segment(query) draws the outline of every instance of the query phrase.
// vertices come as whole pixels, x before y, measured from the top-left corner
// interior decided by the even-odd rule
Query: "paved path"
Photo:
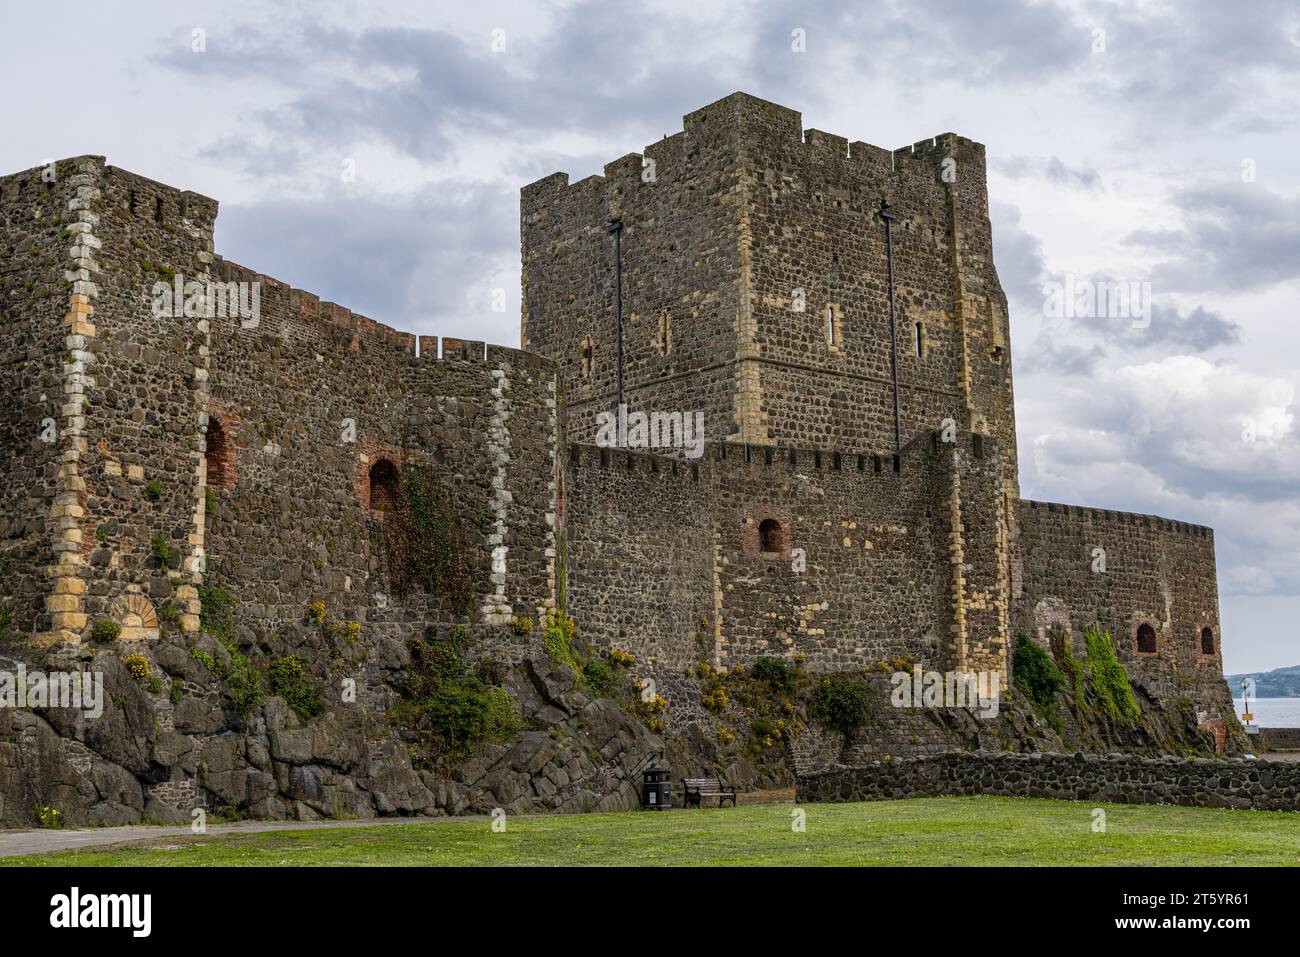
[[[188,825],[129,825],[75,830],[0,830],[0,857],[8,857],[96,847],[158,838],[195,836]],[[452,819],[447,817],[389,817],[376,819],[314,821],[259,821],[208,825],[207,836],[276,831],[296,831],[335,828],[351,828],[404,823],[432,823]],[[472,819],[467,817],[457,817],[462,821]]]

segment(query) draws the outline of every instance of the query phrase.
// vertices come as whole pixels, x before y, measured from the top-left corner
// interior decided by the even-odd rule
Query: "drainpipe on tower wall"
[[[608,224],[608,232],[614,235],[615,279],[614,302],[615,308],[616,396],[615,412],[616,420],[620,422],[620,435],[621,433],[621,418],[623,403],[623,369],[622,324],[621,265],[621,220],[615,219]]]
[[[895,299],[891,224],[895,217],[887,200],[881,199],[880,214],[885,224],[887,263],[888,293],[891,339],[891,365],[893,392],[895,442],[895,459],[901,454],[901,418],[898,367],[898,344]]]

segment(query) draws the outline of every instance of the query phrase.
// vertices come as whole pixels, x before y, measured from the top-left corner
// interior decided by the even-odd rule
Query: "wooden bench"
[[[707,797],[718,797],[718,807],[722,807],[725,801],[730,800],[732,806],[736,807],[736,790],[734,786],[726,785],[719,779],[714,778],[688,779],[683,778],[684,807],[696,806],[702,808],[702,798]]]

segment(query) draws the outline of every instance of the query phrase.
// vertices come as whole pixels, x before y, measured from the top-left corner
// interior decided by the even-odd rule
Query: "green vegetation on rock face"
[[[794,692],[798,677],[798,671],[782,659],[770,657],[762,657],[754,661],[750,669],[751,676],[758,680],[765,681],[775,693],[789,695]]]
[[[308,675],[304,661],[296,656],[286,656],[272,661],[268,667],[268,676],[272,694],[281,697],[301,720],[305,721],[318,716],[325,710],[321,689]]]
[[[1020,634],[1013,657],[1013,684],[1023,692],[1034,708],[1059,735],[1063,729],[1062,721],[1056,712],[1056,694],[1065,685],[1065,677],[1050,656],[1036,642]]]
[[[1088,688],[1096,698],[1105,714],[1113,720],[1132,722],[1140,718],[1141,712],[1134,695],[1127,671],[1117,658],[1110,631],[1103,631],[1095,622],[1084,631],[1087,650]]]
[[[226,682],[226,690],[235,712],[246,721],[260,705],[263,697],[262,674],[239,649],[235,641],[233,615],[233,609],[238,599],[218,581],[211,580],[198,587],[200,602],[200,629],[216,640],[225,652],[225,660],[219,660],[198,650],[193,652],[193,656]]]
[[[237,601],[233,594],[218,581],[213,579],[198,586],[200,602],[200,629],[219,641],[233,639],[234,630],[233,621],[233,609]]]
[[[458,625],[443,636],[431,628],[423,637],[410,642],[411,664],[407,672],[410,683],[408,697],[393,709],[392,720],[412,746],[413,763],[418,767],[450,767],[470,757],[478,744],[489,741],[502,742],[512,740],[524,727],[512,697],[504,687],[488,685],[463,662],[462,654],[469,639],[467,630]]]
[[[756,804],[649,815],[639,812],[511,817],[507,840],[485,840],[482,819],[395,822],[366,827],[156,838],[132,847],[0,859],[0,866],[294,866],[359,865],[382,866],[684,866],[688,865],[783,866],[1008,866],[1199,866],[1288,865],[1300,858],[1300,832],[1291,813],[1106,803],[1106,831],[1091,830],[1093,803],[1015,798],[967,797],[807,805],[807,831],[792,832],[790,804]]]
[[[593,693],[601,697],[614,698],[618,697],[623,687],[623,681],[622,677],[609,662],[598,658],[592,658],[587,661],[583,667],[582,676],[585,686]]]
[[[842,734],[844,738],[844,750],[850,746],[859,729],[865,724],[870,712],[871,691],[867,683],[860,678],[847,675],[833,675],[823,680],[813,693],[809,715],[821,725]]]
[[[547,653],[554,661],[571,669],[580,677],[584,675],[584,665],[582,656],[576,647],[577,633],[575,624],[572,619],[565,617],[556,611],[546,616],[543,634],[543,645]]]
[[[122,629],[120,624],[112,619],[103,618],[96,621],[91,630],[90,639],[97,642],[110,642],[118,638]]]

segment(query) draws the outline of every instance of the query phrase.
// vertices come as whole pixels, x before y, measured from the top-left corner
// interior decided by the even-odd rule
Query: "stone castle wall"
[[[712,444],[696,462],[576,445],[570,448],[565,501],[568,607],[598,641],[637,655],[643,674],[681,698],[684,715],[696,710],[697,684],[686,675],[700,661],[728,670],[761,657],[801,658],[813,672],[859,670],[905,659],[935,670],[963,667],[1001,670],[1000,636],[1006,635],[1004,578],[996,535],[982,536],[978,529],[997,523],[1001,465],[993,442],[966,435],[961,443],[943,443],[936,434],[904,451],[896,466],[893,457],[766,446]],[[759,534],[764,521],[778,522],[775,550],[765,550]]]
[[[471,341],[425,338],[418,356],[415,339],[212,254],[216,202],[105,165],[93,156],[61,163],[63,179],[46,188],[36,172],[6,179],[6,287],[14,318],[3,326],[7,412],[2,442],[5,468],[0,605],[12,608],[14,632],[82,639],[100,617],[128,623],[127,640],[157,638],[159,614],[174,613],[190,632],[198,628],[198,585],[220,580],[237,596],[239,621],[265,632],[303,618],[308,604],[323,599],[337,616],[393,630],[463,619],[497,637],[516,614],[535,617],[554,604],[559,419],[556,369],[537,355]],[[370,507],[370,466],[383,457],[399,471],[417,463],[438,477],[449,521],[464,530],[475,591],[466,616],[437,597],[387,595],[380,544],[384,515]],[[209,282],[259,286],[258,317],[188,315],[159,313],[155,283]],[[76,274],[62,272],[71,242],[92,253],[89,306],[68,306]],[[219,477],[208,483],[209,435],[220,433]],[[511,637],[491,650],[516,659],[526,649]],[[93,218],[88,240],[68,227],[82,215]],[[55,422],[55,442],[41,442],[42,421]]]
[[[854,767],[838,766],[798,777],[796,800],[802,802],[836,802],[928,797],[985,795],[1142,804],[1161,804],[1289,811],[1299,810],[1300,765],[1288,762],[1198,758],[1150,757],[1116,754],[1018,754],[987,752],[952,752],[938,755],[877,761]]]
[[[1168,706],[1182,699],[1190,702],[1207,725],[1222,725],[1231,704],[1223,674],[1214,537],[1210,528],[1151,516],[1022,500],[1020,504],[1021,591],[1015,606],[1014,632],[1031,636],[1059,655],[1060,641],[1069,641],[1075,658],[1084,655],[1083,631],[1095,621],[1114,636],[1118,657],[1135,681]],[[1137,631],[1144,623],[1152,626],[1157,642],[1153,653],[1138,650]],[[1210,654],[1202,650],[1202,630],[1209,629],[1214,644]],[[1099,548],[1104,549],[1105,571],[1094,571]]]
[[[64,392],[65,342],[71,332],[64,320],[70,309],[71,283],[63,276],[72,239],[63,219],[76,198],[76,187],[65,181],[46,184],[38,168],[0,178],[0,477],[0,607],[9,618],[8,631],[20,635],[49,629],[49,616],[45,603],[49,590],[48,567],[55,563],[56,518],[51,516],[58,490],[62,450],[59,439],[66,401]]]

